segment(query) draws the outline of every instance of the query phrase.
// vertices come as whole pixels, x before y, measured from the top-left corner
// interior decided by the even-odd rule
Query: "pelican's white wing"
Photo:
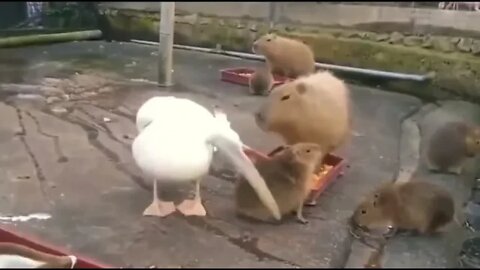
[[[139,109],[136,116],[136,125],[139,133],[149,124],[155,119],[164,117],[187,121],[187,123],[195,121],[200,124],[205,123],[211,123],[213,116],[206,108],[188,99],[182,98],[177,98],[173,96],[156,96],[158,97],[153,97],[146,101]]]

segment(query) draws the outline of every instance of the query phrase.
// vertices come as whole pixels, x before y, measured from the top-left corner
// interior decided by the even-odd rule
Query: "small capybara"
[[[311,74],[315,71],[315,61],[313,52],[309,46],[297,40],[280,36],[272,33],[262,36],[253,43],[252,50],[253,52],[264,56],[266,60],[267,66],[272,74],[286,77],[294,79],[300,76]]]
[[[378,230],[391,226],[393,229],[415,231],[424,234],[433,233],[453,220],[455,210],[454,201],[448,191],[437,185],[422,181],[411,181],[395,183],[391,182],[384,184],[377,188],[364,199],[357,207],[352,216],[352,223],[364,229],[371,230]]]
[[[250,76],[249,81],[249,85],[250,93],[254,95],[267,95],[272,88],[274,80],[274,79],[268,68],[259,68],[255,70],[255,72]]]
[[[313,183],[312,179],[316,164],[325,156],[317,144],[307,143],[301,143],[285,147],[270,159],[258,160],[255,165],[260,174],[265,180],[279,207],[282,217],[296,210],[297,221],[304,224],[308,222],[303,215],[303,208],[304,202],[311,190]],[[268,209],[263,206],[255,192],[243,178],[237,185],[235,192],[237,213],[241,216],[243,216],[262,221],[272,221],[272,216]]]
[[[351,130],[350,107],[350,91],[345,83],[327,71],[320,71],[311,75],[299,78],[274,88],[255,114],[255,122],[262,130],[279,134],[287,144],[291,145],[302,142],[308,142],[320,145],[325,154],[335,150],[345,142],[349,135]]]
[[[429,139],[426,154],[427,167],[431,171],[457,174],[461,174],[466,160],[467,158],[476,156],[480,151],[480,127],[458,121],[454,121],[446,123],[435,131]]]

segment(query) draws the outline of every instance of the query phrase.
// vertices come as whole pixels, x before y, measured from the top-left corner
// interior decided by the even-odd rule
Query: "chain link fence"
[[[3,36],[13,35],[26,32],[58,32],[72,30],[93,29],[98,27],[98,15],[97,2],[2,2],[0,5],[0,28],[3,32]]]

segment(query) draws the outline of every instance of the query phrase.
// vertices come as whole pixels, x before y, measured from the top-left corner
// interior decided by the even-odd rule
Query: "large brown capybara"
[[[276,133],[284,139],[286,144],[292,145],[297,143],[308,142],[320,145],[324,153],[331,153],[343,144],[349,136],[351,128],[350,103],[350,92],[346,84],[328,71],[320,71],[314,74],[302,77],[279,86],[273,89],[255,114],[255,120],[258,126],[264,131]]]
[[[266,34],[258,39],[253,43],[252,50],[254,53],[262,55],[265,57],[267,66],[272,74],[288,77],[294,79],[300,76],[311,74],[315,72],[315,62],[314,55],[310,47],[300,41],[293,39],[279,36],[275,34]]]

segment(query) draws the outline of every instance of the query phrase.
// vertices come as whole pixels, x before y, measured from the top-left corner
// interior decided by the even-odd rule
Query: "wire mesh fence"
[[[15,32],[19,33],[27,30],[32,31],[36,30],[61,29],[77,29],[96,28],[98,24],[97,2],[2,2],[0,5],[0,30],[4,31],[4,35],[14,35]]]

